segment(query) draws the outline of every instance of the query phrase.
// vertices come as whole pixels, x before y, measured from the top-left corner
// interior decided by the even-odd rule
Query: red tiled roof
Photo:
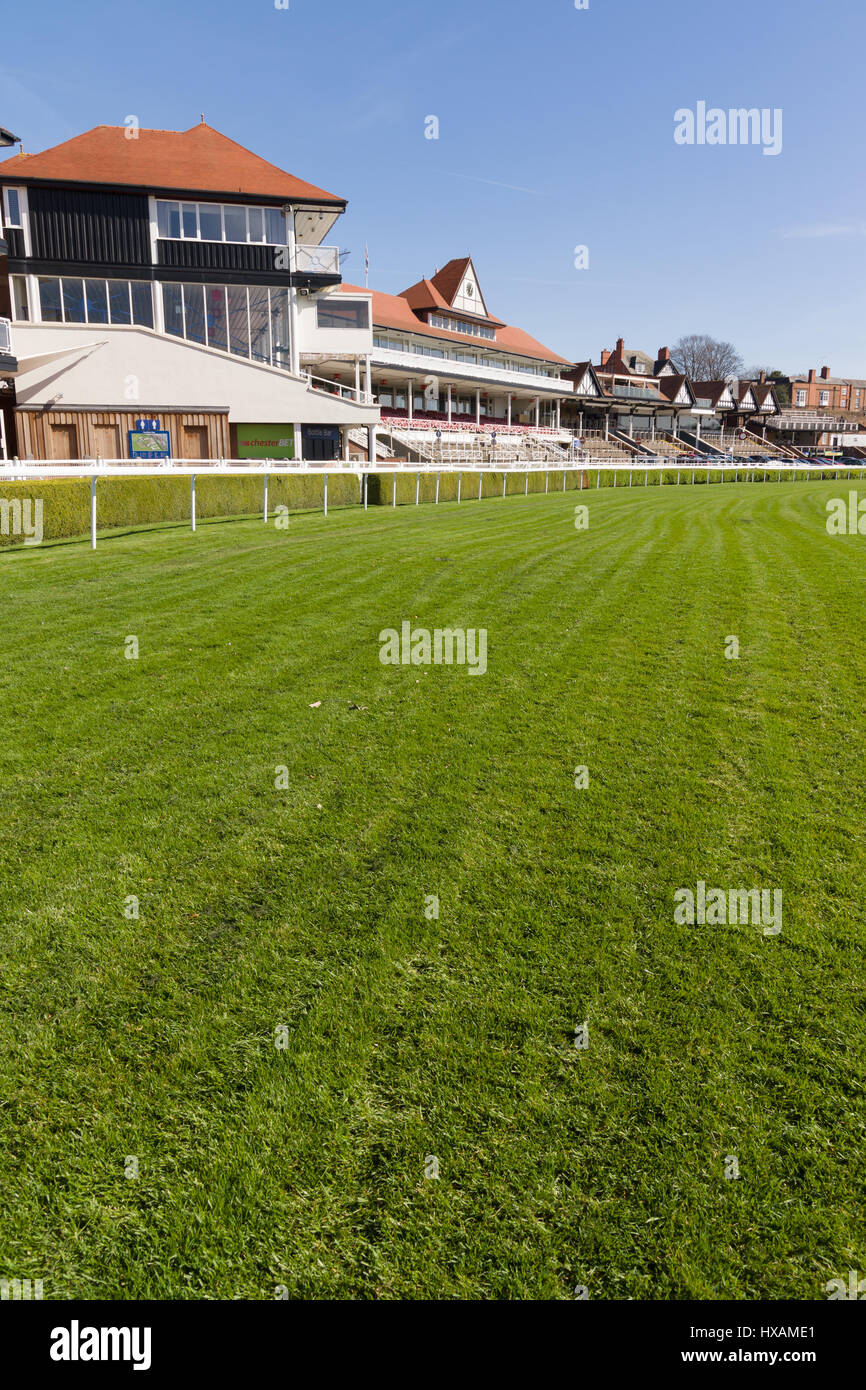
[[[346,201],[287,173],[202,122],[183,132],[141,129],[133,140],[125,127],[100,126],[38,154],[15,155],[0,162],[0,177],[6,179],[118,185],[219,194],[325,202],[344,206]]]
[[[371,293],[373,323],[378,326],[415,333],[445,342],[482,347],[486,345],[493,349],[494,343],[475,336],[432,327],[418,318],[404,295],[395,296],[344,283],[340,288],[348,293]],[[495,347],[526,357],[554,364],[573,365],[518,328],[506,325],[497,330]]]
[[[449,305],[451,305],[465,274],[471,263],[471,257],[451,259],[433,278],[433,282],[436,288],[443,296]]]
[[[444,297],[437,283],[448,270],[447,265],[445,271],[437,273],[433,280],[423,279],[407,289],[401,292],[401,297],[405,298],[416,311],[425,312],[431,310],[464,316],[472,321],[477,321],[495,328],[504,326],[503,321],[488,314],[469,314],[462,310],[453,310],[452,302],[461,281],[459,279],[450,294],[450,298]],[[449,266],[458,265],[464,268],[471,263],[468,259],[458,262],[450,262]]]
[[[661,394],[672,402],[674,402],[682,386],[687,385],[691,390],[692,384],[685,374],[666,374],[658,379],[658,388]],[[692,389],[692,396],[694,399],[695,393]]]
[[[404,298],[414,310],[425,311],[429,309],[450,310],[450,304],[439,292],[434,283],[425,278],[402,292],[400,297]]]

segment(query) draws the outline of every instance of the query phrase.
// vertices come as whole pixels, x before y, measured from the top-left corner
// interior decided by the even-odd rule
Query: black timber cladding
[[[160,239],[157,244],[159,266],[175,268],[244,272],[273,273],[277,271],[277,253],[282,251],[284,258],[287,253],[285,247],[227,242],[209,242],[193,240],[176,240]],[[284,277],[288,268],[284,264],[282,268]]]
[[[136,267],[151,266],[150,228],[147,195],[83,191],[30,186],[28,190],[32,252],[33,260],[72,262],[79,264]]]

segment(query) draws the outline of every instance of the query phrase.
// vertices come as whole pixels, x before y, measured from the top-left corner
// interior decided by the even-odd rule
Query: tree
[[[726,380],[740,376],[744,367],[743,359],[731,343],[716,340],[705,334],[691,334],[681,338],[673,346],[671,356],[678,369],[694,380],[703,381]]]

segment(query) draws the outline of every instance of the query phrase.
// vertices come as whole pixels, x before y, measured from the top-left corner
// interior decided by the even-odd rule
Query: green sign
[[[278,425],[266,424],[246,425],[238,424],[237,429],[238,455],[239,459],[270,459],[291,460],[295,458],[294,441],[294,424]]]

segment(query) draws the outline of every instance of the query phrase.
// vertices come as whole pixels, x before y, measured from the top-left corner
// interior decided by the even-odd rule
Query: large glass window
[[[245,287],[229,286],[227,290],[230,350],[233,354],[246,357],[250,355],[247,291]]]
[[[225,234],[225,240],[232,242],[245,242],[247,238],[246,210],[242,207],[226,205],[223,210]]]
[[[165,329],[167,333],[180,337],[184,337],[182,286],[175,284],[163,284],[163,305]]]
[[[181,209],[183,233],[184,238],[194,239],[198,237],[198,208],[196,204],[183,204]]]
[[[290,364],[289,341],[289,314],[287,290],[270,288],[270,299],[272,358],[273,364],[288,369]]]
[[[60,287],[60,280],[55,278],[49,279],[40,278],[38,282],[40,295],[41,320],[45,322],[63,322],[63,316]]]
[[[209,346],[224,351],[228,351],[228,335],[226,311],[226,294],[225,287],[219,286],[205,286],[205,304],[207,339]]]
[[[31,307],[26,296],[26,280],[24,275],[10,275],[10,283],[13,288],[13,318],[20,318],[26,322],[31,316]]]
[[[250,287],[249,292],[249,307],[251,350],[253,360],[266,362],[270,361],[270,345],[268,291],[265,287]]]
[[[131,285],[131,295],[133,315],[133,322],[137,325],[153,328],[153,297],[151,284],[147,282],[133,281]]]
[[[183,289],[184,319],[185,323],[184,335],[187,340],[202,344],[206,343],[204,308],[204,287],[200,285],[190,285],[184,284]]]
[[[88,279],[84,281],[87,320],[90,323],[108,324],[109,320],[108,298],[106,281]]]
[[[277,208],[251,207],[205,203],[182,203],[166,200],[157,200],[158,235],[162,238],[281,245],[286,245],[285,215]]]
[[[130,299],[130,287],[128,282],[118,281],[113,281],[108,283],[109,306],[111,322],[117,324],[131,324]]]
[[[103,324],[136,324],[153,327],[152,289],[150,282],[107,281],[100,279],[50,278],[39,278],[41,318],[43,322],[57,322]]]
[[[199,208],[200,239],[204,241],[223,241],[222,209],[218,206],[201,204]]]
[[[333,296],[317,301],[317,324],[319,328],[349,328],[365,330],[369,328],[369,305],[367,301],[346,300],[341,296]]]
[[[62,283],[62,294],[64,317],[66,323],[86,323],[84,289],[83,280],[63,278]]]
[[[262,208],[247,208],[248,224],[248,231],[249,241],[253,243],[261,243],[265,240],[264,233],[264,213]]]
[[[288,292],[282,288],[177,284],[165,283],[162,287],[165,326],[166,332],[209,347],[285,368],[289,367],[289,313]]]
[[[30,316],[27,289],[27,282],[25,276],[12,276],[10,279],[12,291],[13,315],[15,320],[28,321]]]
[[[264,210],[266,242],[270,244],[281,245],[286,245],[286,235],[284,215],[278,209],[268,208]]]
[[[172,239],[178,239],[181,235],[181,227],[179,205],[175,202],[165,202],[159,201],[157,205],[158,232],[160,237]]]

